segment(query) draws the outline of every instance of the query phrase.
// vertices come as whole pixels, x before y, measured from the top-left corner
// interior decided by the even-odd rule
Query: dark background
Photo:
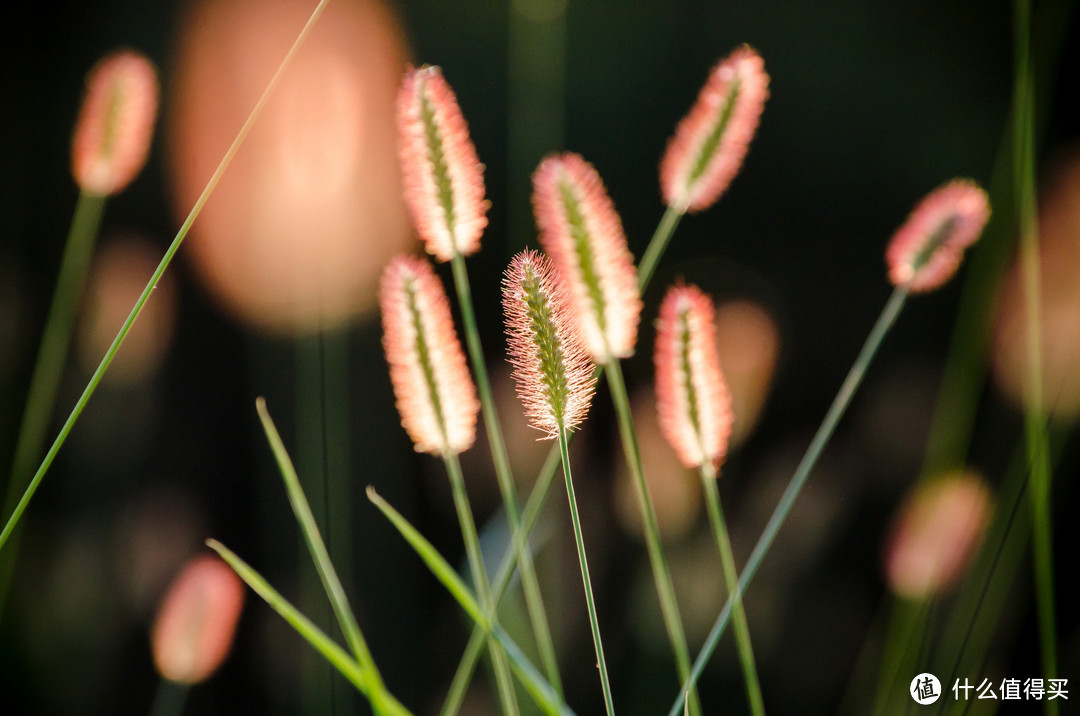
[[[534,243],[527,176],[547,150],[578,150],[599,169],[619,210],[635,255],[640,256],[662,213],[656,170],[666,142],[714,62],[744,41],[760,50],[771,77],[771,97],[742,172],[717,206],[684,220],[646,297],[641,349],[625,368],[631,384],[646,386],[651,374],[651,330],[662,288],[681,275],[722,299],[749,298],[767,307],[780,327],[781,351],[774,384],[757,430],[729,460],[721,487],[741,562],[890,292],[882,257],[887,240],[918,198],[952,176],[968,176],[991,188],[997,222],[1010,196],[994,194],[993,173],[1008,127],[1012,77],[1012,7],[1006,2],[826,2],[813,3],[569,2],[563,21],[529,36],[540,48],[526,53],[516,6],[495,2],[394,2],[415,62],[440,63],[458,95],[486,171],[491,225],[470,268],[490,365],[500,364],[497,276],[513,252]],[[197,553],[205,537],[220,538],[299,603],[312,574],[252,406],[264,394],[291,450],[304,439],[349,445],[343,463],[309,449],[314,465],[345,464],[350,492],[327,497],[318,476],[304,475],[318,514],[351,514],[349,527],[330,525],[331,552],[348,560],[346,586],[390,689],[417,714],[436,711],[467,635],[461,613],[363,497],[363,485],[374,484],[454,562],[463,556],[440,464],[413,452],[397,420],[373,314],[321,340],[266,337],[232,320],[200,286],[182,253],[173,268],[179,299],[175,335],[163,369],[151,383],[130,391],[105,387],[94,398],[29,509],[15,585],[0,621],[0,694],[19,713],[142,713],[158,688],[146,638],[153,609],[124,603],[124,525],[133,514],[180,515],[168,557]],[[889,516],[918,474],[965,273],[939,292],[910,300],[748,599],[766,702],[773,713],[864,713],[873,687],[887,607],[879,560]],[[68,168],[69,138],[87,68],[116,45],[139,47],[160,65],[167,88],[175,31],[184,3],[126,1],[38,5],[0,30],[0,466],[9,463],[32,363],[76,193]],[[618,709],[626,713],[665,713],[677,691],[639,541],[619,528],[607,504],[617,446],[608,396],[601,390],[574,457]],[[188,713],[348,713],[366,708],[330,678],[277,616],[250,594],[233,653],[220,672],[189,695]],[[1068,11],[1037,30],[1041,166],[1060,160],[1076,139],[1077,30]],[[602,709],[568,532],[562,532],[541,561],[546,597],[561,605],[560,656],[571,706],[584,715]],[[1080,674],[1080,636],[1070,571],[1075,567],[1076,451],[1064,426],[1054,499],[1061,675]],[[176,229],[159,137],[142,177],[106,207],[103,232],[135,230],[166,246]],[[985,675],[1040,676],[1028,560],[1010,585]],[[987,380],[968,461],[999,486],[1022,433],[1020,415]],[[726,638],[703,676],[706,713],[746,711],[733,642]],[[336,359],[347,379],[306,398],[296,373],[305,360],[325,368]],[[703,516],[696,530],[669,545],[674,563],[693,576],[707,530]],[[59,399],[57,427],[88,376],[72,367]],[[715,601],[688,631],[695,652],[721,602]],[[498,495],[486,484],[473,500],[480,522],[492,514]],[[329,396],[346,396],[346,422],[324,425]],[[542,69],[565,42],[563,85]],[[549,514],[556,528],[568,527],[558,481]],[[986,238],[1011,243],[1014,232],[998,222]],[[551,96],[543,115],[513,109]],[[491,705],[479,692],[471,707],[484,714]],[[1036,12],[1054,13],[1061,3],[1039,3]],[[318,621],[328,623],[324,606],[310,606]],[[551,82],[532,86],[531,70]]]

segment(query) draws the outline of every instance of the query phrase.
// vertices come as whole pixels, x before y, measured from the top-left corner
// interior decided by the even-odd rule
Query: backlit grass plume
[[[402,423],[415,445],[417,451],[446,456],[462,452],[473,445],[479,402],[454,327],[447,298],[440,282],[427,262],[416,257],[400,256],[391,261],[383,273],[379,296],[384,332],[383,342]]]
[[[440,68],[433,66],[410,68],[405,77],[397,99],[399,146],[405,198],[415,225],[429,252],[440,261],[449,261],[456,255],[469,255],[478,249],[481,235],[487,224],[483,170],[468,132],[468,128],[453,91],[443,77]]]
[[[978,239],[989,217],[990,207],[986,192],[971,180],[955,179],[945,184],[924,198],[914,209],[906,221],[894,234],[886,253],[890,279],[895,286],[906,285],[910,292],[916,293],[934,290],[949,280],[959,267],[964,250]]]
[[[594,361],[602,365],[612,358],[629,357],[634,351],[641,306],[636,273],[621,222],[596,170],[578,154],[568,153],[546,158],[533,175],[533,204],[542,245],[566,283],[576,326]]]
[[[662,430],[685,466],[693,468],[709,465],[715,469],[725,456],[731,429],[732,419],[730,396],[720,368],[715,341],[714,307],[710,298],[694,285],[670,287],[662,303],[656,329],[655,354],[657,405]]]
[[[567,289],[549,260],[538,252],[527,249],[514,257],[503,278],[503,304],[509,352],[518,394],[524,405],[530,422],[534,427],[546,433],[545,439],[557,438],[561,430],[571,431],[586,417],[595,386],[591,361],[580,338],[572,326]]]
[[[154,65],[143,54],[130,50],[122,50],[105,57],[92,68],[87,77],[86,93],[75,128],[72,145],[72,171],[76,182],[83,191],[89,194],[104,196],[115,194],[127,186],[143,167],[147,158],[158,106],[158,81]]]
[[[661,163],[661,186],[665,203],[680,211],[697,211],[707,208],[719,198],[739,170],[758,125],[768,94],[768,79],[762,58],[749,46],[743,45],[714,67],[689,114],[681,121]]]

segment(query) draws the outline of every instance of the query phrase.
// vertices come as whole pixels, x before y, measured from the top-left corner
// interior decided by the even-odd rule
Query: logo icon
[[[916,676],[911,682],[909,692],[915,702],[921,705],[927,705],[935,703],[941,697],[941,684],[937,677],[929,673],[923,673]]]

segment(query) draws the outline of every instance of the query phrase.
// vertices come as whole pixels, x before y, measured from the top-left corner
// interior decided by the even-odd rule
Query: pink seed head
[[[398,95],[397,110],[400,156],[406,202],[417,230],[426,245],[426,250],[440,261],[450,261],[456,254],[469,255],[478,249],[481,235],[487,224],[483,171],[454,93],[443,77],[440,68],[433,66],[408,69]]]
[[[383,272],[379,297],[384,332],[383,343],[402,424],[418,451],[445,456],[460,453],[472,446],[475,436],[475,426],[479,405],[475,388],[453,324],[449,305],[443,286],[426,261],[415,257],[399,256],[391,261]]]
[[[990,215],[989,201],[986,192],[971,180],[957,179],[945,184],[924,198],[914,209],[892,238],[886,252],[890,281],[897,286],[906,285],[912,293],[926,292],[938,288],[951,278],[958,268],[965,249],[978,239]]]
[[[726,189],[739,170],[758,126],[768,93],[769,76],[765,73],[763,59],[749,46],[743,45],[714,67],[694,106],[681,122],[669,143],[660,167],[661,187],[666,205],[682,211],[700,211],[712,205]]]
[[[99,61],[88,74],[86,92],[75,127],[72,145],[72,171],[76,182],[85,193],[106,196],[119,192],[131,182],[146,162],[158,105],[158,83],[155,67],[144,55],[130,50],[122,50],[113,53]]]
[[[546,157],[533,175],[533,205],[540,232],[540,242],[569,288],[571,313],[577,329],[594,361],[602,364],[613,358],[624,358],[633,354],[641,309],[636,273],[621,222],[596,170],[577,153]]]
[[[244,600],[244,585],[234,571],[217,557],[203,556],[191,560],[173,582],[160,606],[151,636],[152,648],[156,668],[163,677],[177,683],[191,684],[206,680],[218,667],[229,653]]]
[[[992,502],[989,490],[983,481],[972,473],[964,472],[917,487],[902,506],[893,525],[886,557],[886,576],[891,589],[901,596],[918,599],[930,596],[952,583],[960,574],[973,555],[988,524]]]
[[[656,328],[655,357],[657,404],[660,427],[685,466],[694,468],[710,463],[717,469],[726,454],[733,421],[730,395],[719,364],[716,341],[715,314],[712,300],[694,285],[669,288],[662,303]]]
[[[503,304],[509,356],[518,393],[531,425],[547,434],[542,439],[556,438],[563,431],[572,431],[586,416],[595,386],[591,361],[582,341],[572,325],[567,289],[550,261],[538,251],[526,250],[516,255],[503,276]]]

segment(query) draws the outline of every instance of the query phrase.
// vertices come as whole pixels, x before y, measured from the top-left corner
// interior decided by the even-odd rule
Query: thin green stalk
[[[710,462],[701,465],[700,474],[710,523],[716,538],[728,591],[736,595],[733,605],[734,629],[749,702],[753,716],[764,716],[765,711],[748,624],[741,596],[737,593],[738,574],[728,532],[722,511],[715,470]]]
[[[550,451],[526,502],[522,515],[522,534],[526,539],[544,507],[560,462],[558,446],[553,446]],[[638,270],[637,280],[639,289],[643,292],[649,284],[656,267],[682,216],[681,212],[669,207],[665,212],[647,248]],[[458,711],[481,650],[483,642],[482,629],[475,627],[460,662],[441,712],[441,716],[454,716]],[[514,573],[519,554],[514,550],[505,556],[496,576],[494,593],[496,602],[500,599]],[[598,377],[602,369],[598,366],[594,372],[594,377]]]
[[[559,695],[563,693],[553,641],[538,581],[520,515],[512,472],[491,387],[475,317],[469,281],[464,259],[459,253],[451,261],[457,294],[463,318],[467,346],[476,377],[485,426],[497,478],[511,532],[513,547],[519,564],[525,601],[538,650],[548,681]]]
[[[178,250],[185,237],[255,122],[291,61],[330,0],[320,0],[232,143],[183,223],[91,378],[51,446],[0,535],[0,551],[3,548],[64,442],[101,380],[146,302]]]
[[[1034,572],[1042,670],[1046,678],[1057,678],[1057,640],[1051,512],[1050,508],[1051,482],[1042,378],[1041,298],[1038,226],[1036,214],[1033,98],[1034,86],[1031,56],[1031,0],[1017,0],[1014,6],[1015,72],[1014,109],[1014,163],[1017,215],[1019,220],[1021,267],[1026,312],[1028,370],[1024,424],[1030,470],[1030,500],[1033,522]],[[1056,714],[1059,710],[1057,700],[1044,702],[1045,714]]]
[[[665,212],[638,266],[638,284],[642,292],[649,283],[662,256],[682,217],[684,212],[672,207],[668,207]]]
[[[558,440],[573,528],[578,554],[590,623],[607,715],[613,716],[614,710],[611,690],[599,627],[578,510],[571,474],[568,447],[568,439],[565,429],[561,429]]]
[[[757,543],[739,579],[737,587],[730,595],[713,626],[699,655],[695,661],[689,681],[683,685],[683,693],[695,683],[714,651],[731,616],[734,601],[741,598],[777,535],[812,470],[854,395],[879,347],[895,321],[907,298],[908,292],[906,286],[899,286],[893,292],[876,322],[788,485]],[[677,716],[682,706],[683,696],[681,692],[668,715]]]
[[[405,716],[410,713],[391,695],[377,689],[369,671],[365,669],[343,649],[275,590],[265,579],[238,556],[218,541],[210,539],[205,543],[223,558],[242,579],[251,588],[292,626],[294,630],[312,646],[371,702],[378,712],[393,716]]]
[[[913,656],[913,646],[917,645],[917,639],[925,633],[929,608],[927,602],[904,600],[893,600],[885,644],[881,659],[873,711],[874,716],[895,712],[889,710],[889,706],[896,707],[895,699],[897,693],[904,693],[903,703],[908,703],[908,697],[904,691],[897,692],[894,687],[899,676],[902,680],[917,672],[910,669]]]
[[[617,416],[625,460],[628,465],[643,518],[647,550],[666,629],[675,658],[680,680],[685,682],[690,672],[690,657],[670,572],[661,542],[657,517],[645,478],[643,465],[625,384],[618,359],[611,358],[605,366],[606,373]],[[701,714],[701,708],[695,688],[691,693],[690,714]]]
[[[375,666],[372,656],[349,604],[346,594],[332,563],[290,457],[271,417],[268,412],[264,398],[256,398],[257,413],[285,483],[289,500],[320,578],[348,645],[362,668],[371,670],[372,678],[381,685],[381,678]]]
[[[493,625],[498,623],[496,608],[493,600],[477,532],[465,486],[459,460],[455,453],[443,456],[444,463],[450,480],[455,506],[478,596]],[[495,639],[491,638],[489,642],[489,648],[501,701],[504,713],[516,716],[519,712],[506,654]]]
[[[54,291],[30,381],[6,491],[2,515],[11,511],[25,488],[35,461],[41,452],[50,420],[56,406],[56,397],[68,355],[80,298],[83,293],[93,251],[107,197],[80,192],[64,248]],[[0,612],[2,612],[17,556],[17,535],[0,562]]]
[[[454,569],[447,563],[424,536],[369,486],[367,490],[367,497],[384,515],[414,549],[432,573],[482,631],[495,637],[504,649],[520,681],[544,712],[552,716],[570,716],[572,712],[533,666],[502,628],[492,623],[487,612],[480,605]]]

